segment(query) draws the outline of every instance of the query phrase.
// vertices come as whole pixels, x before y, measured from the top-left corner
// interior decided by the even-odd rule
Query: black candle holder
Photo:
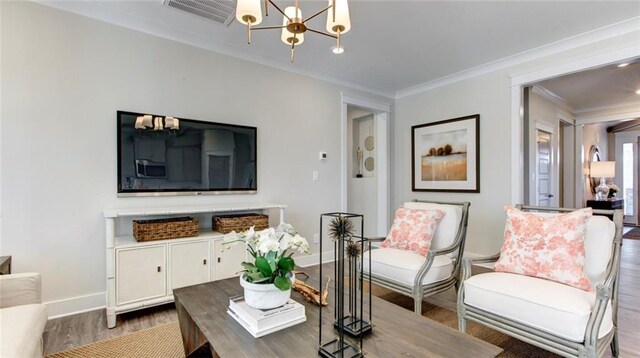
[[[323,357],[332,358],[336,357],[347,358],[363,357],[363,339],[366,334],[372,331],[372,316],[371,281],[367,280],[368,293],[365,295],[362,254],[366,251],[371,252],[370,241],[364,237],[364,215],[338,212],[321,214],[320,223],[320,286],[323,287],[323,239],[328,231],[334,246],[334,272],[333,327],[332,334],[323,337],[322,305],[319,312],[319,355]],[[330,220],[331,230],[325,229],[326,220]]]

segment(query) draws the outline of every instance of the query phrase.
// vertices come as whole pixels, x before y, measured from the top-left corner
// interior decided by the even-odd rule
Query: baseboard
[[[305,267],[316,265],[319,265],[320,256],[317,252],[316,254],[307,255],[303,256],[295,257],[296,266]],[[330,262],[334,260],[334,251],[324,251],[322,257],[324,263]]]
[[[93,294],[52,301],[44,302],[47,307],[48,318],[53,319],[72,315],[104,308],[106,305],[106,298],[105,291]]]

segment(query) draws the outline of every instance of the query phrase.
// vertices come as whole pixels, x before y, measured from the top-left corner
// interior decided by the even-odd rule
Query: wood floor
[[[47,324],[43,335],[45,355],[106,339],[115,337],[139,330],[170,322],[177,321],[177,315],[173,303],[117,316],[117,328],[107,329],[104,310],[93,311],[76,315],[50,320]],[[640,357],[640,283],[640,240],[624,240],[622,248],[618,319],[621,351],[621,356],[625,358]],[[427,301],[455,311],[455,293],[451,291],[432,297]],[[606,351],[606,357],[610,357],[610,351]]]

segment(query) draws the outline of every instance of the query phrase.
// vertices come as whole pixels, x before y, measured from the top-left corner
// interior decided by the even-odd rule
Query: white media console
[[[247,254],[244,245],[238,245],[222,252],[221,243],[224,235],[211,230],[210,215],[207,222],[201,223],[199,236],[176,239],[138,242],[132,237],[130,221],[134,219],[147,219],[174,216],[232,213],[236,212],[265,212],[269,210],[279,210],[279,222],[284,221],[284,210],[286,206],[278,204],[243,204],[239,205],[115,209],[104,209],[106,225],[106,307],[107,323],[109,328],[115,327],[118,314],[174,301],[172,289],[236,276],[241,269],[240,263],[246,259]]]

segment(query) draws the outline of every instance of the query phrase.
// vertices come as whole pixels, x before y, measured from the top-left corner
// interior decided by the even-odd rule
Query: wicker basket
[[[213,230],[221,233],[226,234],[232,231],[240,232],[248,230],[252,225],[256,231],[262,230],[268,228],[269,222],[268,215],[258,214],[236,214],[234,215],[230,215],[212,216],[212,226]]]
[[[198,220],[191,217],[179,217],[175,218],[160,219],[148,220],[133,220],[133,235],[136,241],[146,241],[170,239],[185,237],[196,236],[199,234],[199,224]]]

